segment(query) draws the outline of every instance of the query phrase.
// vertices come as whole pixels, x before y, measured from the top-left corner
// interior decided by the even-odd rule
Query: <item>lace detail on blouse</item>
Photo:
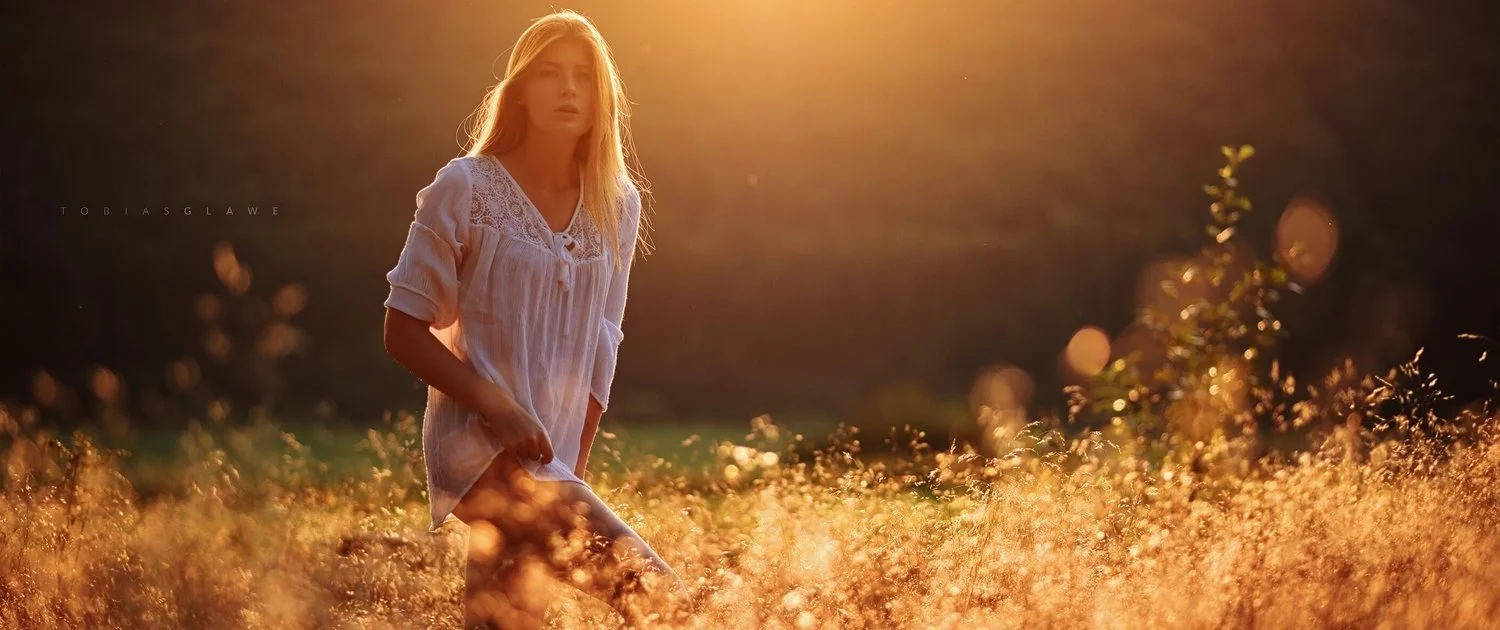
[[[483,225],[516,239],[527,242],[545,250],[552,251],[552,231],[538,211],[533,209],[518,186],[493,156],[481,155],[473,158],[470,163],[472,172],[472,193],[471,223]],[[604,248],[602,235],[584,207],[579,205],[574,222],[562,233],[570,237],[574,245],[570,253],[574,260],[582,262],[604,257]]]

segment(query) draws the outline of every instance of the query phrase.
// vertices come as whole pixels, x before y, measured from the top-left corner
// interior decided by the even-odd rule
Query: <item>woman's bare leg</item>
[[[673,597],[685,594],[685,584],[657,553],[588,487],[570,482],[535,481],[514,458],[501,453],[453,513],[471,526],[465,597],[465,623],[483,619],[501,619],[505,627],[540,627],[556,577],[613,606],[631,625],[644,621],[643,603],[655,592],[651,587],[663,581]]]
[[[503,535],[490,521],[474,520],[470,530],[464,594],[464,629],[517,628],[541,628],[553,595],[554,582],[542,560],[513,543],[507,544],[500,539]]]
[[[681,597],[686,594],[686,586],[677,574],[646,542],[588,487],[571,482],[543,481],[536,482],[555,504],[568,522],[557,525],[564,545],[571,541],[581,549],[564,548],[577,554],[570,558],[566,553],[556,554],[555,575],[615,608],[630,623],[643,622],[644,607],[655,596]]]
[[[484,474],[461,500],[453,513],[469,526],[464,595],[464,628],[541,628],[553,591],[550,573],[537,556],[535,537],[502,516],[527,499],[508,478],[514,474],[514,462],[497,456]]]

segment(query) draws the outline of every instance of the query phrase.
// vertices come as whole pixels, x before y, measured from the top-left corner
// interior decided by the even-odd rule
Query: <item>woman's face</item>
[[[594,120],[595,72],[589,48],[577,40],[564,39],[550,44],[530,67],[522,84],[521,102],[527,113],[531,126],[544,133],[577,138],[588,133]]]

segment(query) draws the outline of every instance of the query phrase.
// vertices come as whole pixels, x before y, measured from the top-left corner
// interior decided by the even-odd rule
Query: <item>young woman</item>
[[[480,104],[468,151],[441,166],[432,182],[417,193],[415,215],[397,265],[386,275],[390,284],[384,337],[390,355],[429,385],[422,432],[434,531],[453,517],[470,526],[465,595],[465,627],[539,627],[556,577],[610,603],[632,624],[643,612],[637,605],[657,582],[679,597],[686,588],[673,570],[589,488],[584,479],[590,447],[609,398],[620,344],[629,277],[643,225],[641,195],[625,164],[629,108],[610,51],[592,22],[575,12],[561,11],[536,20],[519,36],[502,79]]]

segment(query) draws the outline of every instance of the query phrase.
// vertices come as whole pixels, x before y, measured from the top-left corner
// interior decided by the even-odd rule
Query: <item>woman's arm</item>
[[[641,204],[638,190],[631,184],[623,201],[620,250],[623,259],[621,268],[612,270],[606,291],[592,375],[590,389],[593,398],[603,410],[607,410],[618,358],[619,349],[623,341],[623,319],[638,238]]]
[[[622,266],[612,272],[607,287],[590,387],[590,394],[577,467],[574,472],[580,479],[584,478],[588,456],[603,413],[607,409],[623,333],[622,327],[630,277],[633,267],[640,223],[641,202],[638,188],[630,184],[622,201],[621,234],[620,251],[623,255]]]
[[[461,361],[430,332],[430,323],[391,307],[387,307],[384,331],[384,343],[389,355],[419,379],[458,401],[464,407],[476,410],[495,409],[508,395],[493,383],[482,377],[472,368]]]
[[[586,481],[587,464],[593,442],[597,432],[604,409],[594,397],[590,394],[586,417],[580,443],[580,451],[574,473],[578,478]]]
[[[461,405],[479,413],[484,423],[494,431],[506,449],[523,459],[537,459],[544,465],[554,458],[550,440],[539,423],[522,410],[510,395],[460,360],[430,332],[430,323],[391,307],[387,307],[383,341],[389,354],[418,378],[454,399]]]

